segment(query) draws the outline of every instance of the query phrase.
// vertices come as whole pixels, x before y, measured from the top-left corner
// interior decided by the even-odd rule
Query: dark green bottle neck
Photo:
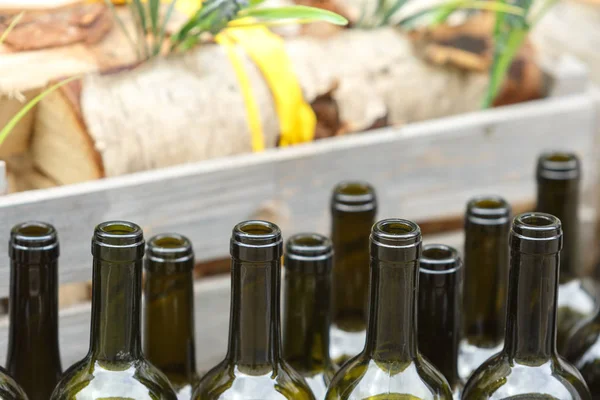
[[[62,371],[60,357],[58,334],[58,264],[57,259],[43,263],[35,264],[20,263],[13,261],[11,265],[10,309],[9,339],[7,361],[7,368],[12,375],[26,386],[33,383],[23,375],[39,366],[39,372],[36,372],[38,383],[47,384],[55,383]],[[48,379],[43,379],[42,375],[48,375]]]
[[[418,261],[399,263],[384,262],[372,259],[371,266],[370,307],[365,354],[376,361],[389,362],[409,362],[417,357],[417,319],[416,301],[418,278]]]
[[[492,348],[501,344],[504,337],[505,310],[508,275],[508,243],[509,221],[507,216],[504,222],[498,223],[469,221],[468,214],[465,229],[464,271],[465,270],[463,303],[464,315],[464,337],[470,344],[486,348]]]
[[[345,212],[338,210],[333,210],[331,237],[335,254],[333,271],[332,322],[342,330],[353,331],[363,331],[366,327],[368,311],[369,239],[371,228],[375,221],[376,210],[372,208],[364,211]]]
[[[141,301],[141,279],[142,263],[141,259],[135,261],[114,263],[94,258],[93,275],[91,338],[90,352],[92,359],[102,362],[115,363],[127,363],[141,358],[140,305]]]
[[[579,179],[569,179],[555,180],[542,178],[538,178],[537,207],[537,211],[547,213],[555,216],[561,220],[563,232],[563,248],[561,254],[560,279],[560,283],[566,283],[578,277],[578,268],[579,256],[577,246],[578,240],[579,220],[578,216],[579,196]]]
[[[559,260],[559,254],[541,255],[526,254],[515,250],[511,250],[511,266],[506,324],[505,351],[510,358],[526,364],[540,364],[556,355],[556,308]]]
[[[314,374],[324,372],[331,364],[329,352],[330,298],[331,275],[327,273],[320,274],[314,273],[308,273],[287,269],[285,274],[284,287],[283,291],[284,295],[283,352],[285,360],[293,366],[297,372]]]
[[[280,262],[244,262],[232,259],[232,282],[231,309],[228,350],[227,359],[239,368],[243,368],[246,372],[261,374],[275,369],[280,361],[280,317],[279,312]]]
[[[156,268],[147,268],[145,291],[145,318],[144,341],[145,349],[144,353],[150,362],[166,374],[173,384],[186,383],[192,383],[196,377],[194,314],[193,274],[192,269],[183,270],[175,273],[166,273],[158,272]],[[165,337],[167,332],[170,337]]]

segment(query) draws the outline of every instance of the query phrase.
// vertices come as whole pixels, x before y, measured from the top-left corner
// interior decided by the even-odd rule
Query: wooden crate
[[[349,136],[324,140],[302,146],[216,160],[74,185],[0,196],[0,243],[7,244],[10,227],[19,222],[33,219],[47,221],[57,226],[61,243],[60,284],[91,280],[90,239],[95,225],[105,220],[124,219],[141,224],[147,237],[160,232],[175,231],[186,235],[193,241],[198,261],[205,261],[227,257],[231,229],[237,222],[252,218],[268,219],[280,225],[286,237],[301,231],[329,232],[329,198],[332,187],[339,181],[347,179],[366,179],[376,187],[380,205],[379,218],[399,216],[435,226],[435,220],[456,221],[448,226],[458,229],[466,200],[477,194],[498,193],[520,208],[533,206],[535,191],[534,167],[537,155],[543,150],[560,148],[574,151],[582,157],[584,201],[582,215],[586,241],[582,241],[582,249],[586,249],[594,238],[596,190],[598,179],[597,144],[600,109],[598,92],[590,86],[584,70],[573,60],[566,61],[550,69],[552,95],[543,100]],[[196,284],[196,327],[198,362],[201,369],[207,369],[224,355],[229,314],[229,276],[204,279]],[[61,310],[60,337],[63,360],[65,367],[84,356],[88,348],[90,305],[85,303]],[[0,253],[0,298],[8,296],[9,273],[7,252],[3,249]],[[450,232],[444,235],[425,239],[462,247],[462,233]],[[0,361],[5,358],[8,322],[5,316],[0,322]]]

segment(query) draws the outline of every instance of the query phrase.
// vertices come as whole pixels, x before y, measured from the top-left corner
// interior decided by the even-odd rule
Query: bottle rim
[[[415,223],[409,220],[397,218],[392,218],[379,221],[373,225],[370,238],[370,248],[371,258],[379,261],[396,262],[401,263],[415,261],[420,258],[422,239],[420,227]]]
[[[581,174],[581,164],[578,156],[574,153],[566,151],[561,151],[557,150],[543,153],[538,157],[537,172],[537,176],[538,180],[542,179],[553,180],[568,180],[579,179]]]
[[[59,248],[58,234],[54,226],[48,223],[39,221],[27,221],[16,225],[11,229],[9,243],[9,256],[13,261],[37,263],[58,258],[60,253]]]
[[[282,254],[283,246],[282,234],[280,228],[275,224],[267,221],[259,220],[250,220],[241,222],[234,226],[230,242],[230,250],[231,256],[242,261],[255,262],[261,262],[272,261],[280,258]]]
[[[96,226],[92,240],[92,253],[94,257],[98,257],[107,261],[122,262],[129,262],[143,258],[145,244],[143,232],[140,226],[132,222],[115,220],[103,222]]]
[[[176,233],[162,233],[154,236],[149,239],[146,244],[146,256],[148,260],[157,263],[185,263],[194,259],[193,247],[190,240],[183,235]]]
[[[450,246],[442,244],[428,244],[423,246],[420,261],[420,272],[431,274],[452,274],[462,269],[463,264],[456,249]]]
[[[529,212],[518,215],[514,218],[511,230],[510,239],[512,248],[516,248],[525,253],[540,254],[550,254],[559,252],[562,247],[563,235],[561,221],[556,217],[550,214],[539,212]]]
[[[362,212],[376,209],[377,205],[377,201],[374,187],[368,183],[363,181],[344,181],[337,184],[334,188],[331,203],[332,210],[344,212]]]
[[[466,213],[466,220],[470,223],[482,225],[499,225],[508,224],[510,221],[511,206],[503,197],[496,195],[481,195],[470,199],[467,204]]]
[[[324,274],[329,273],[332,269],[332,263],[334,252],[331,240],[326,236],[316,233],[299,233],[289,238],[286,242],[284,260],[284,266],[286,269],[311,274]]]

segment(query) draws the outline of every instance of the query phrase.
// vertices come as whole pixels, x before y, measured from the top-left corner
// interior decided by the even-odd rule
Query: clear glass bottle
[[[384,400],[417,399],[452,400],[452,394],[448,383],[441,373],[430,363],[420,355],[417,349],[417,301],[419,266],[419,260],[421,253],[421,235],[419,226],[410,221],[399,219],[389,219],[378,222],[373,227],[370,242],[371,265],[369,321],[364,349],[361,353],[344,364],[334,377],[326,395],[326,400]]]
[[[335,370],[329,354],[329,329],[331,317],[330,297],[331,293],[331,276],[333,257],[333,250],[331,242],[327,237],[313,233],[295,235],[287,240],[284,260],[283,310],[283,357],[291,366],[305,378],[317,400],[323,400]]]
[[[561,222],[554,216],[542,213],[524,213],[514,219],[510,235],[510,267],[505,339],[503,350],[488,360],[475,371],[465,386],[462,396],[462,400],[508,399],[534,399],[591,400],[592,398],[584,381],[577,369],[557,354],[556,346],[557,296],[560,254],[562,246],[562,235]]]

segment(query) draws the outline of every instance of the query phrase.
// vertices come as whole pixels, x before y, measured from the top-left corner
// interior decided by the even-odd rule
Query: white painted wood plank
[[[37,219],[56,224],[62,245],[60,278],[62,283],[91,279],[90,239],[95,224],[110,219],[125,219],[140,223],[148,236],[162,231],[177,231],[190,237],[200,261],[227,256],[230,230],[235,223],[253,217],[267,217],[280,225],[287,236],[300,231],[310,230],[325,233],[329,231],[328,202],[332,186],[342,179],[368,179],[379,191],[380,217],[399,216],[419,220],[443,215],[462,213],[465,201],[473,195],[488,192],[500,193],[513,202],[532,201],[535,189],[533,173],[536,155],[544,149],[563,148],[575,151],[583,158],[585,188],[598,181],[597,172],[593,165],[593,145],[597,110],[593,98],[587,94],[553,98],[507,107],[339,138],[334,138],[296,147],[209,161],[75,185],[9,195],[0,197],[0,298],[8,294],[8,275],[6,245],[10,226],[24,220]]]

